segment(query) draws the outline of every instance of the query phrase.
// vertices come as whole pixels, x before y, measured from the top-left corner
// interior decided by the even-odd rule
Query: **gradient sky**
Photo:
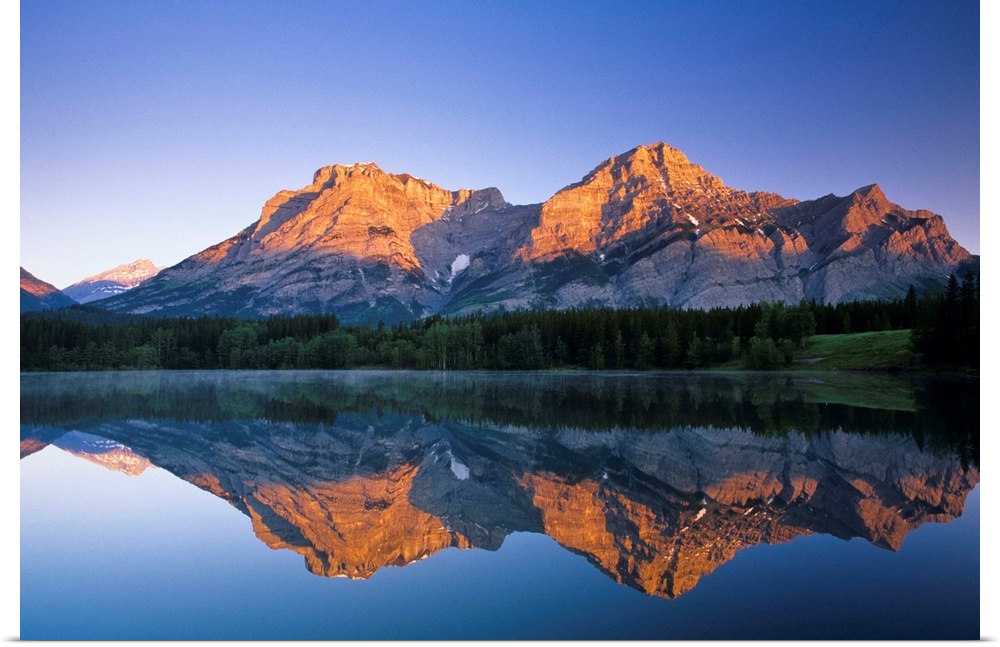
[[[943,215],[952,234],[973,253],[980,252],[980,5],[969,1],[706,2],[404,1],[387,2],[166,0],[154,2],[32,0],[20,6],[20,262],[29,272],[59,287],[139,257],[169,266],[235,234],[258,218],[264,202],[277,191],[307,186],[317,167],[373,160],[389,173],[409,172],[449,189],[497,186],[511,203],[542,202],[607,158],[642,144],[665,141],[734,187],[808,200],[878,182],[891,200],[908,209],[926,208]]]

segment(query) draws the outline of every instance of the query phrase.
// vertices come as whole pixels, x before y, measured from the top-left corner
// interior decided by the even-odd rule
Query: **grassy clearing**
[[[796,383],[805,391],[807,401],[831,404],[844,404],[852,406],[888,410],[917,411],[917,399],[913,383],[905,376],[870,375],[859,373],[828,372],[824,374],[817,374],[813,381]]]
[[[914,359],[910,330],[831,335],[816,335],[807,339],[805,347],[797,352],[792,365],[792,369],[826,371],[836,370],[851,371],[898,371],[911,369]]]
[[[817,335],[807,339],[804,348],[797,350],[792,365],[782,367],[777,370],[816,374],[811,376],[803,375],[803,381],[797,383],[805,390],[808,401],[885,409],[912,411],[916,409],[914,387],[908,376],[920,368],[913,362],[916,358],[910,344],[911,330],[831,335]],[[715,368],[719,370],[740,370],[744,367],[741,358]],[[884,375],[871,375],[865,373],[881,373],[892,372],[900,374],[891,379]]]

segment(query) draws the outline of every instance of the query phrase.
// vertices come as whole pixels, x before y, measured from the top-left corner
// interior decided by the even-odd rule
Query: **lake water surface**
[[[979,637],[979,383],[864,376],[732,374],[511,374],[376,372],[161,372],[96,374],[23,374],[21,378],[21,639],[975,639]]]

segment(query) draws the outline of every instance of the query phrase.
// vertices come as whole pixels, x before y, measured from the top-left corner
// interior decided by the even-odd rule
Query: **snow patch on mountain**
[[[462,271],[468,268],[470,264],[470,257],[466,254],[459,254],[451,264],[451,278],[453,279]]]

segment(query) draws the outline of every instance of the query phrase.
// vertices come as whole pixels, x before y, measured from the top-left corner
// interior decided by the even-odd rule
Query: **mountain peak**
[[[530,244],[521,248],[517,255],[524,260],[551,259],[563,253],[567,248],[583,254],[599,253],[607,256],[608,248],[631,239],[633,244],[657,237],[667,227],[690,228],[695,236],[702,232],[702,221],[718,220],[720,204],[731,201],[738,192],[740,205],[733,210],[736,215],[758,213],[760,209],[747,194],[729,189],[721,180],[690,161],[683,152],[662,142],[649,145],[642,145],[604,161],[579,182],[563,189],[542,207],[540,225],[533,230]],[[686,229],[679,229],[682,235],[688,233]]]
[[[888,199],[878,184],[870,184],[858,189],[853,192],[842,201],[845,221],[848,225],[848,231],[861,230],[856,227],[863,228],[881,222],[888,212],[901,211],[900,207]]]
[[[624,154],[625,156],[639,154],[646,154],[657,163],[661,165],[674,163],[687,164],[691,163],[684,152],[669,145],[661,141],[647,145],[641,145]]]
[[[88,303],[120,294],[141,284],[158,274],[164,267],[155,265],[151,260],[142,258],[130,263],[120,265],[81,280],[65,288],[63,292],[79,303]]]
[[[86,283],[92,283],[96,281],[106,280],[119,282],[128,287],[133,287],[158,273],[164,267],[158,266],[148,259],[142,258],[135,261],[117,266],[81,280],[68,287],[79,286]]]
[[[605,162],[616,179],[627,182],[629,178],[644,178],[651,183],[660,185],[668,192],[682,191],[692,188],[722,190],[726,188],[721,179],[709,173],[700,165],[692,163],[685,153],[662,142],[639,146],[627,152],[611,158]],[[600,170],[604,165],[594,170]]]
[[[853,193],[864,198],[881,202],[889,202],[881,188],[877,183],[875,183],[859,188]]]
[[[315,191],[324,189],[340,183],[348,179],[362,175],[372,178],[379,178],[389,176],[375,162],[360,162],[348,165],[335,164],[322,167],[315,171],[312,184],[307,188]]]

